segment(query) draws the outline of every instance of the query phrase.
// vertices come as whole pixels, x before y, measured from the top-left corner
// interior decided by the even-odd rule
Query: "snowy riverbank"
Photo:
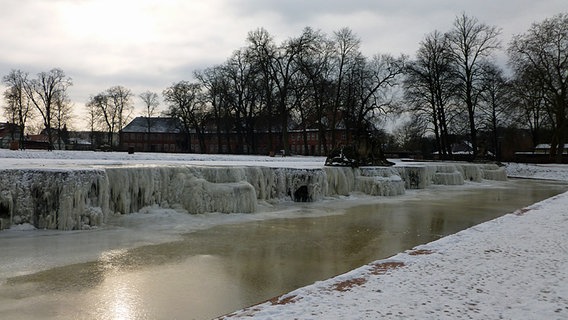
[[[227,319],[245,318],[250,319],[564,319],[568,317],[568,192],[436,241],[420,246],[387,259],[374,262],[345,274],[294,291],[259,305],[248,308],[223,317]],[[541,179],[551,179],[568,181],[568,167],[560,165],[541,165],[507,164],[507,170],[510,176]]]

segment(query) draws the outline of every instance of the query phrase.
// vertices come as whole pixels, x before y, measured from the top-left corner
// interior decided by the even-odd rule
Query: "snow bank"
[[[547,180],[551,180],[568,181],[568,165],[562,164],[533,164],[511,163],[506,163],[506,169],[508,176],[512,177],[523,178],[529,178]]]

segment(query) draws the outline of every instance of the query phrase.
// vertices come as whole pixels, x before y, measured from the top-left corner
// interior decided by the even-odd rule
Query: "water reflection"
[[[0,288],[0,313],[3,319],[154,319],[158,318],[207,319],[253,304],[294,289],[347,271],[377,259],[384,258],[413,247],[439,238],[553,195],[565,190],[565,186],[522,181],[515,183],[506,183],[486,189],[480,188],[466,191],[444,188],[442,193],[432,192],[419,192],[399,200],[386,199],[376,203],[351,207],[337,202],[304,206],[305,217],[259,221],[220,226],[202,231],[186,234],[178,241],[143,246],[135,248],[104,251],[96,261],[67,265],[27,275],[9,278]],[[312,209],[334,212],[344,205],[344,214],[317,216],[310,215]]]

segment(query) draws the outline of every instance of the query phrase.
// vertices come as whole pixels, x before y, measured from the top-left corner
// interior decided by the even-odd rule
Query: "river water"
[[[216,214],[193,216],[177,212],[151,208],[142,213],[117,218],[98,230],[74,232],[36,231],[0,233],[0,314],[3,319],[209,319],[254,304],[295,289],[348,271],[378,259],[382,259],[510,212],[567,190],[567,184],[529,180],[512,180],[507,182],[496,182],[448,187],[443,186],[411,191],[400,197],[376,197],[346,198],[310,204],[282,203],[274,205],[265,204],[263,213],[244,215],[226,215]]]

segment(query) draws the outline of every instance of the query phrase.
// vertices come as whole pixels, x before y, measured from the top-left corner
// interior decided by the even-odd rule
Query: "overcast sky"
[[[278,43],[290,37],[297,36],[306,25],[329,34],[348,26],[361,38],[363,54],[370,56],[376,53],[406,54],[413,55],[424,35],[434,30],[448,31],[457,15],[463,13],[475,17],[481,22],[502,28],[502,41],[505,47],[512,35],[524,33],[532,23],[568,10],[568,0],[366,0],[157,0],[0,0],[0,75],[4,77],[12,68],[28,72],[33,78],[39,72],[59,67],[73,80],[74,85],[68,90],[76,109],[82,109],[89,96],[101,92],[114,85],[122,85],[132,90],[136,95],[147,90],[161,93],[163,89],[180,80],[192,80],[193,71],[223,63],[234,50],[244,46],[247,33],[260,27],[266,28]]]

